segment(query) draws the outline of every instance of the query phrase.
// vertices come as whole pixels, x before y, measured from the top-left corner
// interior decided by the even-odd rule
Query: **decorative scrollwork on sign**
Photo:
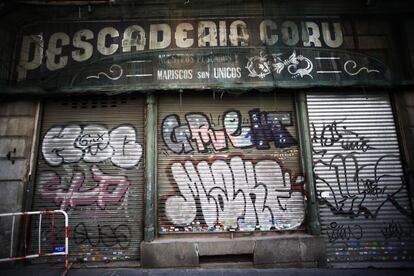
[[[305,76],[309,76],[313,78],[310,74],[310,73],[313,69],[313,65],[311,61],[307,58],[301,55],[297,56],[295,50],[289,58],[289,64],[287,68],[288,71],[292,76],[293,74],[292,78],[297,78],[299,75],[302,79]],[[297,68],[298,66],[302,61],[306,63],[306,67],[304,68]]]
[[[313,64],[310,59],[301,55],[296,55],[296,51],[293,51],[289,58],[284,60],[279,57],[283,55],[283,53],[279,53],[272,55],[274,61],[269,60],[267,56],[263,56],[263,52],[261,51],[259,56],[250,57],[245,68],[249,71],[249,77],[258,77],[262,79],[268,75],[273,71],[280,75],[285,68],[292,76],[292,78],[296,78],[300,76],[302,78],[305,76],[314,77],[310,74],[313,69]]]
[[[261,51],[259,56],[250,57],[245,68],[249,70],[249,75],[247,76],[254,77],[258,77],[262,79],[271,73],[270,64],[266,56],[263,56],[263,52]],[[259,71],[259,73],[256,72]]]
[[[357,68],[357,63],[353,60],[349,60],[345,62],[344,66],[344,70],[347,74],[352,76],[360,74],[361,72],[365,70],[367,74],[368,73],[379,73],[379,70],[373,69],[368,69],[367,67],[363,67],[359,68],[358,70],[354,72],[350,72],[348,69],[349,66],[348,65],[352,66],[349,69],[354,70],[356,70]]]
[[[123,74],[123,70],[121,66],[117,64],[113,64],[109,69],[109,73],[113,76],[111,76],[104,72],[100,72],[96,75],[87,76],[86,79],[100,79],[101,76],[103,76],[111,80],[118,80]],[[116,74],[117,70],[120,73]]]

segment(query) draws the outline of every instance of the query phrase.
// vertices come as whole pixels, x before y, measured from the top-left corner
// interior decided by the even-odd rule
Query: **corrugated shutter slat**
[[[303,180],[300,168],[295,115],[292,95],[285,94],[227,95],[209,94],[184,94],[180,99],[180,95],[164,95],[159,98],[158,131],[158,220],[160,233],[249,231],[274,229],[279,230],[300,229],[304,219]],[[256,139],[260,132],[264,141]],[[253,129],[256,124],[259,130]],[[267,142],[268,148],[264,148]]]
[[[143,156],[144,124],[144,98],[140,96],[65,98],[58,100],[50,100],[45,103],[33,206],[33,210],[60,209],[66,210],[69,216],[70,228],[69,237],[71,258],[84,261],[103,261],[139,259],[141,242],[143,238],[144,182],[143,176],[144,160]],[[52,237],[51,218],[45,217],[42,224],[42,250],[49,253],[52,246],[60,243],[64,232],[59,228],[62,223],[58,221]],[[32,250],[36,250],[38,221],[32,220]]]
[[[388,95],[384,94],[309,94],[307,96],[307,101],[313,151],[314,172],[319,203],[322,231],[327,243],[328,262],[335,267],[358,267],[370,265],[383,266],[390,265],[385,261],[393,261],[397,267],[400,261],[414,260],[414,242],[412,214],[409,198],[404,180],[394,119]]]

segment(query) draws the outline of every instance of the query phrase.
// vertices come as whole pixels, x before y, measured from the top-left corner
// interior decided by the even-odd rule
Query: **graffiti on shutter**
[[[142,120],[133,116],[128,119],[120,113],[119,117],[112,117],[106,108],[99,109],[87,109],[76,112],[72,110],[54,118],[52,114],[53,107],[49,104],[46,108],[45,123],[41,138],[39,166],[38,170],[34,203],[35,208],[46,209],[61,209],[66,211],[69,216],[70,253],[85,261],[98,261],[121,260],[138,257],[141,229],[137,229],[143,216],[138,209],[142,202],[142,193],[136,189],[142,189],[138,174],[142,174],[143,153],[141,124],[133,120]],[[51,230],[50,225],[44,224],[45,231],[42,235],[42,245],[47,248],[55,241],[51,239],[52,235],[65,234],[63,229]],[[124,112],[136,105],[118,103],[124,108]],[[99,121],[87,122],[93,117],[99,117]]]
[[[110,160],[111,164],[122,168],[131,169],[138,165],[142,154],[142,146],[136,142],[135,129],[131,126],[120,126],[108,131],[104,126],[96,125],[88,125],[84,127],[77,125],[70,125],[66,126],[57,126],[49,129],[43,139],[42,146],[42,153],[45,160],[50,166],[59,166],[65,163],[78,164],[82,160],[86,163],[91,163],[80,168],[85,169],[90,169],[91,181],[95,182],[92,188],[86,189],[85,172],[81,170],[74,170],[71,174],[60,175],[53,170],[41,173],[39,182],[41,191],[41,198],[46,199],[51,199],[64,210],[81,206],[97,204],[103,211],[107,205],[117,205],[122,203],[129,186],[129,182],[126,176],[105,174],[100,168],[98,163]]]
[[[322,229],[328,244],[328,260],[332,262],[404,260],[414,259],[414,229],[410,204],[404,180],[396,133],[391,107],[386,95],[356,96],[308,95],[308,103],[313,151],[314,172],[321,215]]]
[[[169,183],[170,191],[169,195],[162,195],[161,232],[172,232],[244,231],[294,229],[300,226],[304,217],[302,188],[304,179],[297,169],[294,173],[285,163],[282,155],[292,149],[296,158],[298,142],[288,128],[294,128],[292,111],[283,112],[260,108],[253,106],[249,109],[227,109],[223,106],[220,112],[184,112],[167,114],[163,116],[160,128],[163,149],[160,159],[169,161],[165,168],[168,175]]]

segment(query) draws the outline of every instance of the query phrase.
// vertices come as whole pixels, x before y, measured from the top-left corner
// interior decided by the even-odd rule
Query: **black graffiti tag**
[[[341,148],[345,150],[366,152],[370,149],[374,149],[375,148],[369,145],[370,141],[366,138],[353,131],[348,130],[346,126],[342,126],[340,127],[338,122],[334,120],[333,123],[323,124],[321,132],[319,137],[314,123],[311,123],[313,134],[312,139],[312,143],[326,148],[318,152],[314,151],[315,154],[320,154],[324,155],[327,151],[326,147],[333,147],[336,143],[340,143]]]
[[[130,229],[128,225],[124,224],[120,224],[116,226],[108,225],[86,226],[85,223],[80,223],[75,226],[74,231],[75,244],[90,244],[94,246],[101,244],[107,247],[112,247],[117,245],[123,249],[128,248],[130,244]]]
[[[381,196],[379,195],[384,195],[386,191],[386,187],[380,187],[378,183],[370,179],[364,179],[360,178],[359,181],[364,188],[363,191],[366,193],[364,194],[376,196],[378,198]]]
[[[311,123],[312,128],[313,132],[312,142],[318,144],[319,144],[323,147],[328,147],[332,146],[342,138],[342,134],[338,132],[337,127],[337,123],[338,122],[334,121],[330,124],[324,124],[321,131],[320,136],[317,135],[317,132],[314,123]]]
[[[344,140],[341,141],[341,147],[345,150],[353,150],[351,151],[357,150],[361,150],[362,152],[366,152],[370,149],[374,149],[374,147],[370,146],[369,143],[370,141],[366,138],[362,136],[355,132],[349,130],[348,131],[346,126],[342,126],[343,130],[343,137],[346,135],[351,136],[352,138]]]
[[[363,231],[360,225],[356,224],[350,225],[346,225],[340,224],[336,222],[333,222],[328,226],[327,233],[329,240],[329,242],[333,243],[337,241],[338,240],[349,240],[352,238],[357,239],[357,240],[361,239],[363,235]]]
[[[391,221],[390,223],[381,230],[381,232],[385,238],[385,239],[389,239],[396,238],[399,240],[400,240],[403,234],[403,228],[401,224],[402,223]]]
[[[394,198],[394,197],[402,188],[403,183],[401,177],[398,173],[383,173],[389,164],[395,163],[398,157],[391,155],[386,155],[379,158],[375,163],[360,165],[355,155],[351,153],[345,155],[337,154],[333,156],[329,162],[319,160],[314,164],[315,177],[316,181],[320,182],[321,187],[325,187],[329,191],[329,196],[320,194],[319,199],[320,204],[328,206],[335,215],[347,216],[352,218],[360,216],[362,214],[367,218],[376,218],[380,210],[388,200],[400,210],[404,210]],[[328,170],[332,171],[334,177],[329,178],[325,175],[318,173]],[[393,186],[386,186],[392,180],[401,185]],[[375,204],[365,204],[373,201],[371,200],[375,199]]]

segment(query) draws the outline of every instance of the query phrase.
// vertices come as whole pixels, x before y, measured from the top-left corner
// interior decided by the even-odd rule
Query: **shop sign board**
[[[20,40],[19,59],[16,69],[16,79],[20,82],[37,82],[40,78],[44,87],[96,87],[121,86],[133,89],[205,88],[270,87],[363,84],[390,80],[390,73],[385,64],[379,60],[362,54],[347,51],[344,47],[344,37],[340,19],[271,19],[245,17],[247,18],[214,18],[199,20],[193,19],[108,22],[75,22],[39,23],[24,30]]]

